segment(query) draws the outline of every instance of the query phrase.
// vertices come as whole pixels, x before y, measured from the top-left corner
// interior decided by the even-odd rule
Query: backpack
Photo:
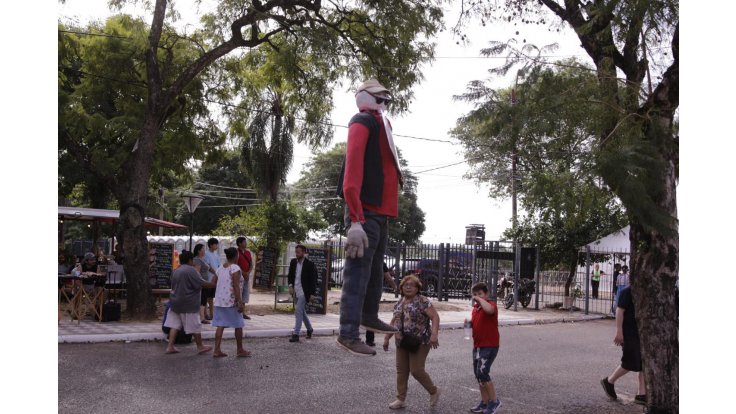
[[[192,342],[193,334],[188,334],[182,329],[177,332],[177,335],[174,342],[176,344],[188,344]],[[171,305],[170,301],[167,301],[165,307],[162,323],[162,332],[168,336],[170,332],[171,328],[164,326],[163,325],[165,322]]]

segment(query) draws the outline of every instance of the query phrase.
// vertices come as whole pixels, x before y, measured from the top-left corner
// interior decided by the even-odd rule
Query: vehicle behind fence
[[[441,300],[471,298],[471,285],[482,281],[488,285],[491,298],[507,308],[522,306],[536,309],[555,308],[606,314],[611,314],[615,295],[614,268],[615,263],[626,264],[629,260],[629,252],[611,251],[580,252],[579,267],[571,271],[543,270],[539,268],[538,250],[534,247],[522,246],[515,250],[513,242],[503,241],[488,241],[478,245],[447,244],[391,245],[387,247],[384,260],[397,285],[405,274],[414,273],[421,279],[423,294]],[[332,258],[330,287],[342,287],[344,262],[343,240],[332,241],[333,260]],[[595,296],[591,278],[595,263],[598,263],[601,272],[599,285]],[[532,292],[531,297],[519,296],[518,288],[530,285]],[[384,291],[391,291],[388,285],[384,284]],[[523,278],[534,282],[529,284]],[[504,281],[503,287],[498,280]]]

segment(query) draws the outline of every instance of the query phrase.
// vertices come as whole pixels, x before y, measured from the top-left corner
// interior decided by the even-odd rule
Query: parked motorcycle
[[[525,309],[531,302],[532,295],[535,291],[536,282],[531,279],[522,278],[519,282],[518,295],[519,293],[519,301]],[[499,286],[503,291],[503,301],[505,309],[509,309],[514,303],[513,281],[503,277],[499,282]]]
[[[499,278],[497,284],[497,300],[502,301],[506,298],[509,292],[513,295],[513,282],[511,278],[505,275]]]

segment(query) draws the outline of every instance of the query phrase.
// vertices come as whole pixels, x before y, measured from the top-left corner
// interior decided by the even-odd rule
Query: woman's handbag
[[[404,315],[403,306],[402,304],[401,325],[401,339],[399,340],[398,347],[407,351],[411,353],[416,353],[419,349],[420,344],[421,346],[421,338],[410,333],[404,331],[403,327]]]
[[[420,344],[421,346],[421,339],[413,334],[402,332],[402,336],[399,342],[399,347],[411,353],[416,353],[419,349]]]

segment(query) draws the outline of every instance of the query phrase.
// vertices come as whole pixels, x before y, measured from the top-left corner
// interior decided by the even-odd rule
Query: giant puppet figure
[[[374,78],[363,83],[356,91],[356,102],[359,112],[350,119],[346,154],[337,190],[339,196],[343,197],[347,206],[345,218],[347,231],[346,254],[340,311],[340,333],[337,341],[340,346],[357,355],[375,355],[375,350],[359,340],[359,327],[379,333],[394,333],[396,329],[377,318],[382,288],[382,264],[388,236],[388,218],[398,216],[398,191],[402,180],[397,151],[393,142],[390,123],[385,115],[386,106],[391,100],[391,93]]]

